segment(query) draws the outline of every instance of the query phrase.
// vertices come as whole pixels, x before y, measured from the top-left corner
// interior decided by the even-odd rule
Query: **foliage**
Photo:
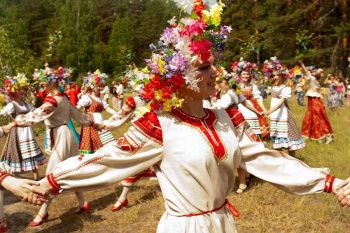
[[[29,76],[34,67],[41,66],[47,61],[52,67],[61,65],[73,67],[79,74],[83,74],[90,70],[100,69],[117,77],[121,75],[127,64],[133,62],[137,65],[143,65],[145,59],[150,53],[148,47],[150,43],[155,43],[170,18],[183,14],[171,0],[76,0],[72,1],[62,0],[2,0],[0,4],[1,56],[1,77],[6,74],[14,75],[17,71],[25,71]],[[222,58],[222,64],[228,66],[233,59],[237,60],[242,56],[254,62],[260,62],[272,56],[278,56],[283,63],[293,64],[297,59],[302,58],[308,63],[336,70],[344,71],[347,66],[346,58],[349,53],[349,45],[350,25],[349,20],[350,4],[343,0],[326,1],[278,0],[222,0],[226,5],[222,21],[226,25],[231,25],[233,30]]]

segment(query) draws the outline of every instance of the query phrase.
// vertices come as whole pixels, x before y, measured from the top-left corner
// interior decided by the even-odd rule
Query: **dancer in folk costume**
[[[87,77],[84,77],[84,85],[87,90],[87,94],[83,95],[78,102],[77,107],[79,109],[85,108],[86,113],[93,119],[95,123],[102,123],[103,119],[102,116],[102,112],[106,110],[109,114],[114,115],[118,113],[111,108],[110,108],[108,103],[104,99],[100,97],[101,90],[101,86],[105,83],[105,80],[108,76],[98,70],[93,73],[89,72]],[[81,156],[87,154],[91,154],[103,146],[116,141],[110,131],[104,129],[100,131],[93,126],[82,126],[81,132],[81,136],[79,148]]]
[[[238,79],[242,82],[240,88],[242,93],[246,99],[253,107],[259,111],[259,114],[257,114],[244,106],[245,105],[239,104],[238,109],[240,110],[255,134],[262,139],[267,139],[269,136],[269,127],[266,116],[264,116],[266,110],[264,106],[262,96],[261,98],[260,92],[257,86],[253,82],[255,75],[256,69],[257,69],[256,65],[249,62],[245,61],[241,58],[239,62],[235,61],[232,63],[231,68],[234,73],[238,74]]]
[[[234,184],[234,171],[241,164],[249,172],[264,180],[269,181],[282,190],[297,194],[306,194],[337,191],[347,195],[337,194],[342,203],[350,206],[350,179],[343,182],[329,174],[328,169],[314,169],[287,154],[265,148],[263,143],[254,141],[255,135],[249,127],[241,114],[237,111],[213,110],[203,109],[202,100],[215,90],[216,72],[212,53],[223,47],[217,46],[226,35],[227,27],[222,27],[220,31],[214,26],[220,24],[220,12],[222,12],[222,4],[218,4],[203,16],[202,2],[197,1],[193,15],[198,17],[170,21],[170,25],[164,32],[160,40],[161,46],[154,51],[148,63],[147,69],[143,69],[138,76],[138,81],[147,80],[142,89],[141,95],[149,104],[151,111],[132,121],[132,125],[117,144],[113,143],[101,148],[93,154],[87,155],[80,161],[75,157],[56,165],[52,173],[40,181],[40,186],[34,188],[41,192],[59,193],[69,190],[93,189],[112,184],[155,165],[157,169],[156,173],[165,203],[165,211],[158,225],[157,233],[171,233],[236,232],[235,222],[232,215],[239,216],[238,212],[226,198]]]
[[[3,162],[10,166],[12,173],[18,173],[32,171],[34,175],[34,180],[39,179],[39,165],[44,164],[45,158],[34,137],[33,129],[30,127],[16,127],[12,128],[7,138],[7,140],[2,152],[1,158],[1,162]],[[8,77],[5,81],[4,85],[7,93],[11,100],[1,111],[0,115],[6,115],[10,116],[14,119],[21,114],[25,114],[35,109],[23,100],[23,97],[29,84],[25,74],[19,74],[12,78]]]
[[[13,169],[4,162],[0,162],[0,186],[11,192],[17,196],[23,198],[30,193],[30,185],[37,185],[37,182],[30,180],[22,179],[18,179],[10,176],[13,174]],[[8,231],[7,223],[4,210],[4,191],[0,189],[0,233],[4,233]],[[10,133],[22,126],[14,122],[12,122],[7,125],[1,126],[0,129],[0,137],[2,137],[6,134]],[[0,93],[0,99],[3,100],[4,96]],[[26,125],[22,128],[28,128]]]
[[[140,117],[140,114],[142,114],[142,106],[145,104],[139,98],[135,97],[129,97],[125,99],[125,103],[122,108],[122,109],[118,111],[118,114],[112,117],[107,121],[103,122],[102,128],[109,129],[115,128],[119,127],[133,117]],[[123,189],[118,199],[112,207],[111,211],[118,211],[124,207],[128,206],[128,201],[127,197],[130,191],[132,186],[138,181],[143,178],[152,177],[156,176],[154,167],[151,167],[133,176],[128,177],[121,182]],[[120,140],[116,143],[123,144],[123,140]]]
[[[321,87],[318,81],[324,70],[315,68],[314,67],[310,68],[311,72],[307,69],[303,63],[301,62],[302,67],[305,74],[305,77],[308,82],[309,87],[306,95],[308,98],[308,105],[307,110],[305,114],[302,126],[302,133],[303,137],[312,139],[321,142],[325,139],[326,144],[329,144],[333,139],[333,131],[329,120],[326,111],[324,104],[322,100],[322,95],[320,92]]]
[[[24,115],[17,116],[15,120],[22,124],[26,123],[29,125],[44,121],[47,128],[50,142],[50,157],[46,171],[46,174],[51,173],[54,166],[60,162],[65,160],[71,156],[78,153],[78,145],[67,125],[68,119],[73,118],[82,124],[91,125],[91,120],[72,105],[64,94],[59,91],[58,82],[66,78],[67,77],[66,72],[59,72],[48,67],[44,70],[40,70],[34,74],[34,79],[41,79],[41,82],[46,82],[46,88],[50,94],[45,99],[43,104],[35,110]],[[50,201],[41,206],[39,212],[33,221],[28,225],[33,227],[40,225],[48,218],[48,209]],[[85,212],[89,209],[89,205],[84,199],[83,192],[76,192],[76,195],[79,202],[79,208],[78,212]]]
[[[240,92],[239,85],[232,79],[228,81],[229,85],[230,88],[228,92],[221,97],[214,105],[214,107],[218,108],[227,109],[225,110],[231,111],[231,109],[238,109],[238,105],[241,104],[248,109],[256,113],[257,114],[259,114],[259,111],[252,106],[246,99],[244,95]],[[237,195],[242,193],[247,189],[250,182],[250,176],[245,170],[240,167],[238,167],[237,171],[239,179],[239,183],[238,187],[236,191]]]
[[[271,95],[270,110],[267,112],[270,116],[270,134],[272,142],[273,148],[278,150],[282,150],[283,148],[288,150],[289,155],[295,156],[295,151],[301,149],[305,147],[305,143],[303,138],[298,128],[290,110],[288,104],[287,100],[292,97],[292,91],[290,87],[286,85],[287,80],[289,80],[291,76],[288,69],[283,65],[279,61],[275,56],[268,61],[265,61],[265,67],[264,71],[265,75],[273,80],[273,85]],[[266,66],[268,67],[266,70]]]

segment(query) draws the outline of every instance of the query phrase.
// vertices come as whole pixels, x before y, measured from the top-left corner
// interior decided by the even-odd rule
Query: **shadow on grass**
[[[32,220],[32,215],[25,212],[17,212],[10,215],[6,215],[7,222],[9,229],[8,233],[13,232],[20,232],[26,229],[27,228],[27,224]]]
[[[49,223],[52,221],[59,219],[61,220],[61,223],[53,225],[49,227],[39,231],[35,231],[38,233],[54,233],[63,232],[67,233],[72,232],[81,231],[84,225],[88,220],[88,222],[97,223],[105,220],[105,218],[99,215],[85,214],[77,215],[79,214],[74,214],[75,208],[71,208],[71,209],[62,215],[57,218],[48,220],[47,223]]]

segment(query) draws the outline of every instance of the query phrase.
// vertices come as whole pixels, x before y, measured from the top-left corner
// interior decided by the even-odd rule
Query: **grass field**
[[[143,180],[136,185],[129,196],[129,206],[116,213],[111,213],[110,208],[116,199],[116,194],[121,193],[121,188],[117,185],[93,191],[87,192],[85,197],[91,202],[92,208],[91,213],[86,215],[75,215],[74,212],[77,202],[73,194],[67,194],[58,196],[49,209],[49,220],[41,226],[34,229],[28,229],[26,226],[36,213],[39,208],[19,201],[9,193],[5,192],[5,210],[8,221],[10,232],[46,232],[50,233],[75,232],[147,233],[156,231],[157,224],[164,210],[163,201],[157,181]],[[285,193],[265,182],[258,180],[254,180],[252,187],[242,195],[230,194],[229,199],[241,211],[241,216],[236,222],[239,233],[260,232],[318,232],[345,233],[350,232],[350,209],[340,208],[333,194],[322,194],[303,196],[297,196]],[[297,154],[298,158],[314,167],[329,167],[334,175],[341,178],[350,177],[350,108],[344,108],[334,112],[328,112],[334,131],[335,141],[329,145],[322,144],[312,141],[307,141],[307,147]],[[292,99],[290,105],[296,119],[300,126],[306,108],[297,106],[295,99]],[[42,146],[42,135],[38,135],[38,142]],[[123,130],[113,132],[117,136],[121,134]],[[31,174],[25,174],[24,177],[31,177]],[[4,143],[5,139],[1,139],[0,143]],[[44,174],[44,166],[40,174]]]

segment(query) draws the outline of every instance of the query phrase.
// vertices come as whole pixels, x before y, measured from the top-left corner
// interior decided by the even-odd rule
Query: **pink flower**
[[[201,35],[206,28],[207,26],[205,22],[203,20],[199,19],[200,20],[196,20],[193,24],[187,25],[179,32],[181,37],[185,36],[189,36],[190,37],[194,36]]]
[[[211,50],[212,44],[210,41],[206,40],[198,40],[191,42],[191,43],[189,47],[191,51],[199,56],[203,62],[207,62],[211,55],[212,55]]]

